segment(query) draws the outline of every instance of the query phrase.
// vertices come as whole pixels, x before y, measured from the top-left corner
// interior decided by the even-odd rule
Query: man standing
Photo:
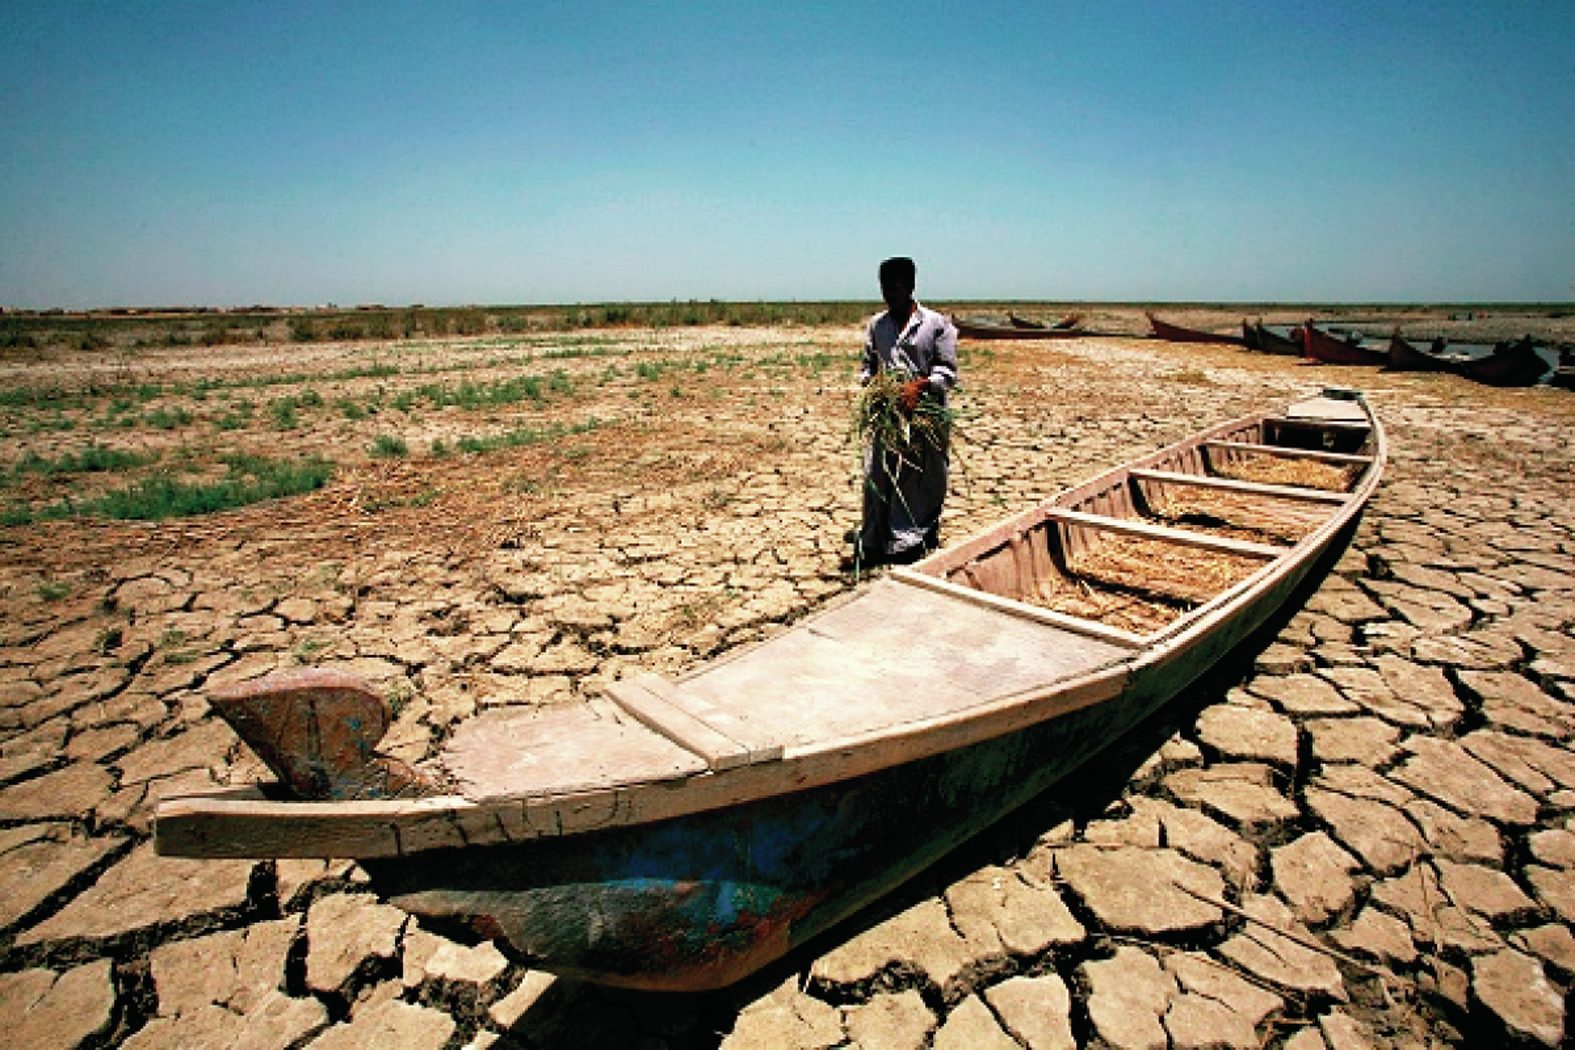
[[[947,487],[948,441],[944,427],[930,429],[903,448],[876,448],[874,442],[865,450],[862,522],[853,553],[844,566],[857,569],[885,563],[910,564],[938,544],[939,522]],[[888,372],[905,378],[901,399],[905,411],[913,412],[926,398],[943,405],[957,378],[956,330],[948,318],[915,302],[916,265],[909,257],[887,258],[878,268],[881,293],[887,309],[869,321],[859,381],[866,386],[878,372]]]

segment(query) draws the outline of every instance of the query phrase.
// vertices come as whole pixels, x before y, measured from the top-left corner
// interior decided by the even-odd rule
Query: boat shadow
[[[1107,813],[1170,738],[1192,729],[1201,710],[1223,701],[1229,691],[1252,678],[1257,657],[1275,640],[1322,582],[1349,542],[1350,532],[1332,545],[1321,563],[1271,618],[1177,696],[1090,759],[1068,777],[978,833],[906,883],[734,985],[711,992],[645,992],[612,988],[564,978],[557,979],[509,1029],[499,1047],[574,1047],[586,1050],[616,1050],[641,1045],[700,1050],[716,1047],[733,1028],[742,1009],[791,981],[801,989],[811,987],[813,961],[901,912],[940,895],[949,886],[984,867],[1019,864],[1058,826],[1071,819],[1078,829]],[[930,999],[943,991],[926,987],[922,976],[882,972],[869,983],[878,989],[917,987]],[[1001,976],[1033,970],[1041,960],[1002,958],[995,968]],[[824,989],[828,1001],[862,1001],[864,989]],[[1085,943],[1069,961],[1074,965],[1095,948]]]

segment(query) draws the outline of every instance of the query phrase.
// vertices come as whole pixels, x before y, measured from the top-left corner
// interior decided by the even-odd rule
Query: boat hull
[[[1324,569],[1354,528],[1354,521],[1297,570],[1284,575],[1225,623],[1182,650],[1136,665],[1121,696],[997,738],[848,781],[661,822],[515,845],[435,851],[398,859],[362,860],[375,888],[399,908],[439,924],[460,923],[479,936],[501,940],[540,969],[605,984],[655,991],[702,991],[726,986],[759,970],[895,889],[973,836],[1056,784],[1174,698],[1270,621],[1313,572]]]
[[[1465,359],[1447,357],[1415,346],[1400,336],[1396,335],[1390,339],[1387,368],[1392,371],[1427,371],[1460,374],[1465,364]]]
[[[1249,341],[1249,347],[1265,353],[1299,357],[1303,355],[1303,348],[1298,338],[1283,336],[1258,323],[1243,331],[1251,331],[1252,337]]]
[[[1477,382],[1498,387],[1524,387],[1536,385],[1554,367],[1541,357],[1528,339],[1501,347],[1490,356],[1473,360],[1463,366],[1462,374]]]
[[[1196,343],[1213,343],[1240,346],[1247,345],[1246,338],[1191,329],[1165,322],[1157,318],[1150,312],[1146,316],[1151,325],[1153,338],[1173,342]]]
[[[1340,339],[1316,328],[1309,322],[1303,326],[1304,349],[1307,357],[1327,364],[1384,366],[1389,363],[1389,354]]]
[[[980,340],[1046,340],[1079,338],[1089,333],[1077,328],[1039,327],[1020,327],[1013,325],[995,325],[954,319],[953,323],[960,338]]]

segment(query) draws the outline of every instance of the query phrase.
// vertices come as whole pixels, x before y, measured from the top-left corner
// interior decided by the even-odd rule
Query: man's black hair
[[[884,260],[879,266],[879,277],[884,282],[891,280],[899,283],[903,286],[912,289],[916,283],[916,265],[913,259],[908,257],[894,257]]]

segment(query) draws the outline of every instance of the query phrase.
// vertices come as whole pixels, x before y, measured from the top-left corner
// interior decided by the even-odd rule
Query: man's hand
[[[929,388],[929,380],[921,377],[910,380],[902,386],[900,394],[900,403],[904,410],[911,412],[915,410],[923,393]]]

